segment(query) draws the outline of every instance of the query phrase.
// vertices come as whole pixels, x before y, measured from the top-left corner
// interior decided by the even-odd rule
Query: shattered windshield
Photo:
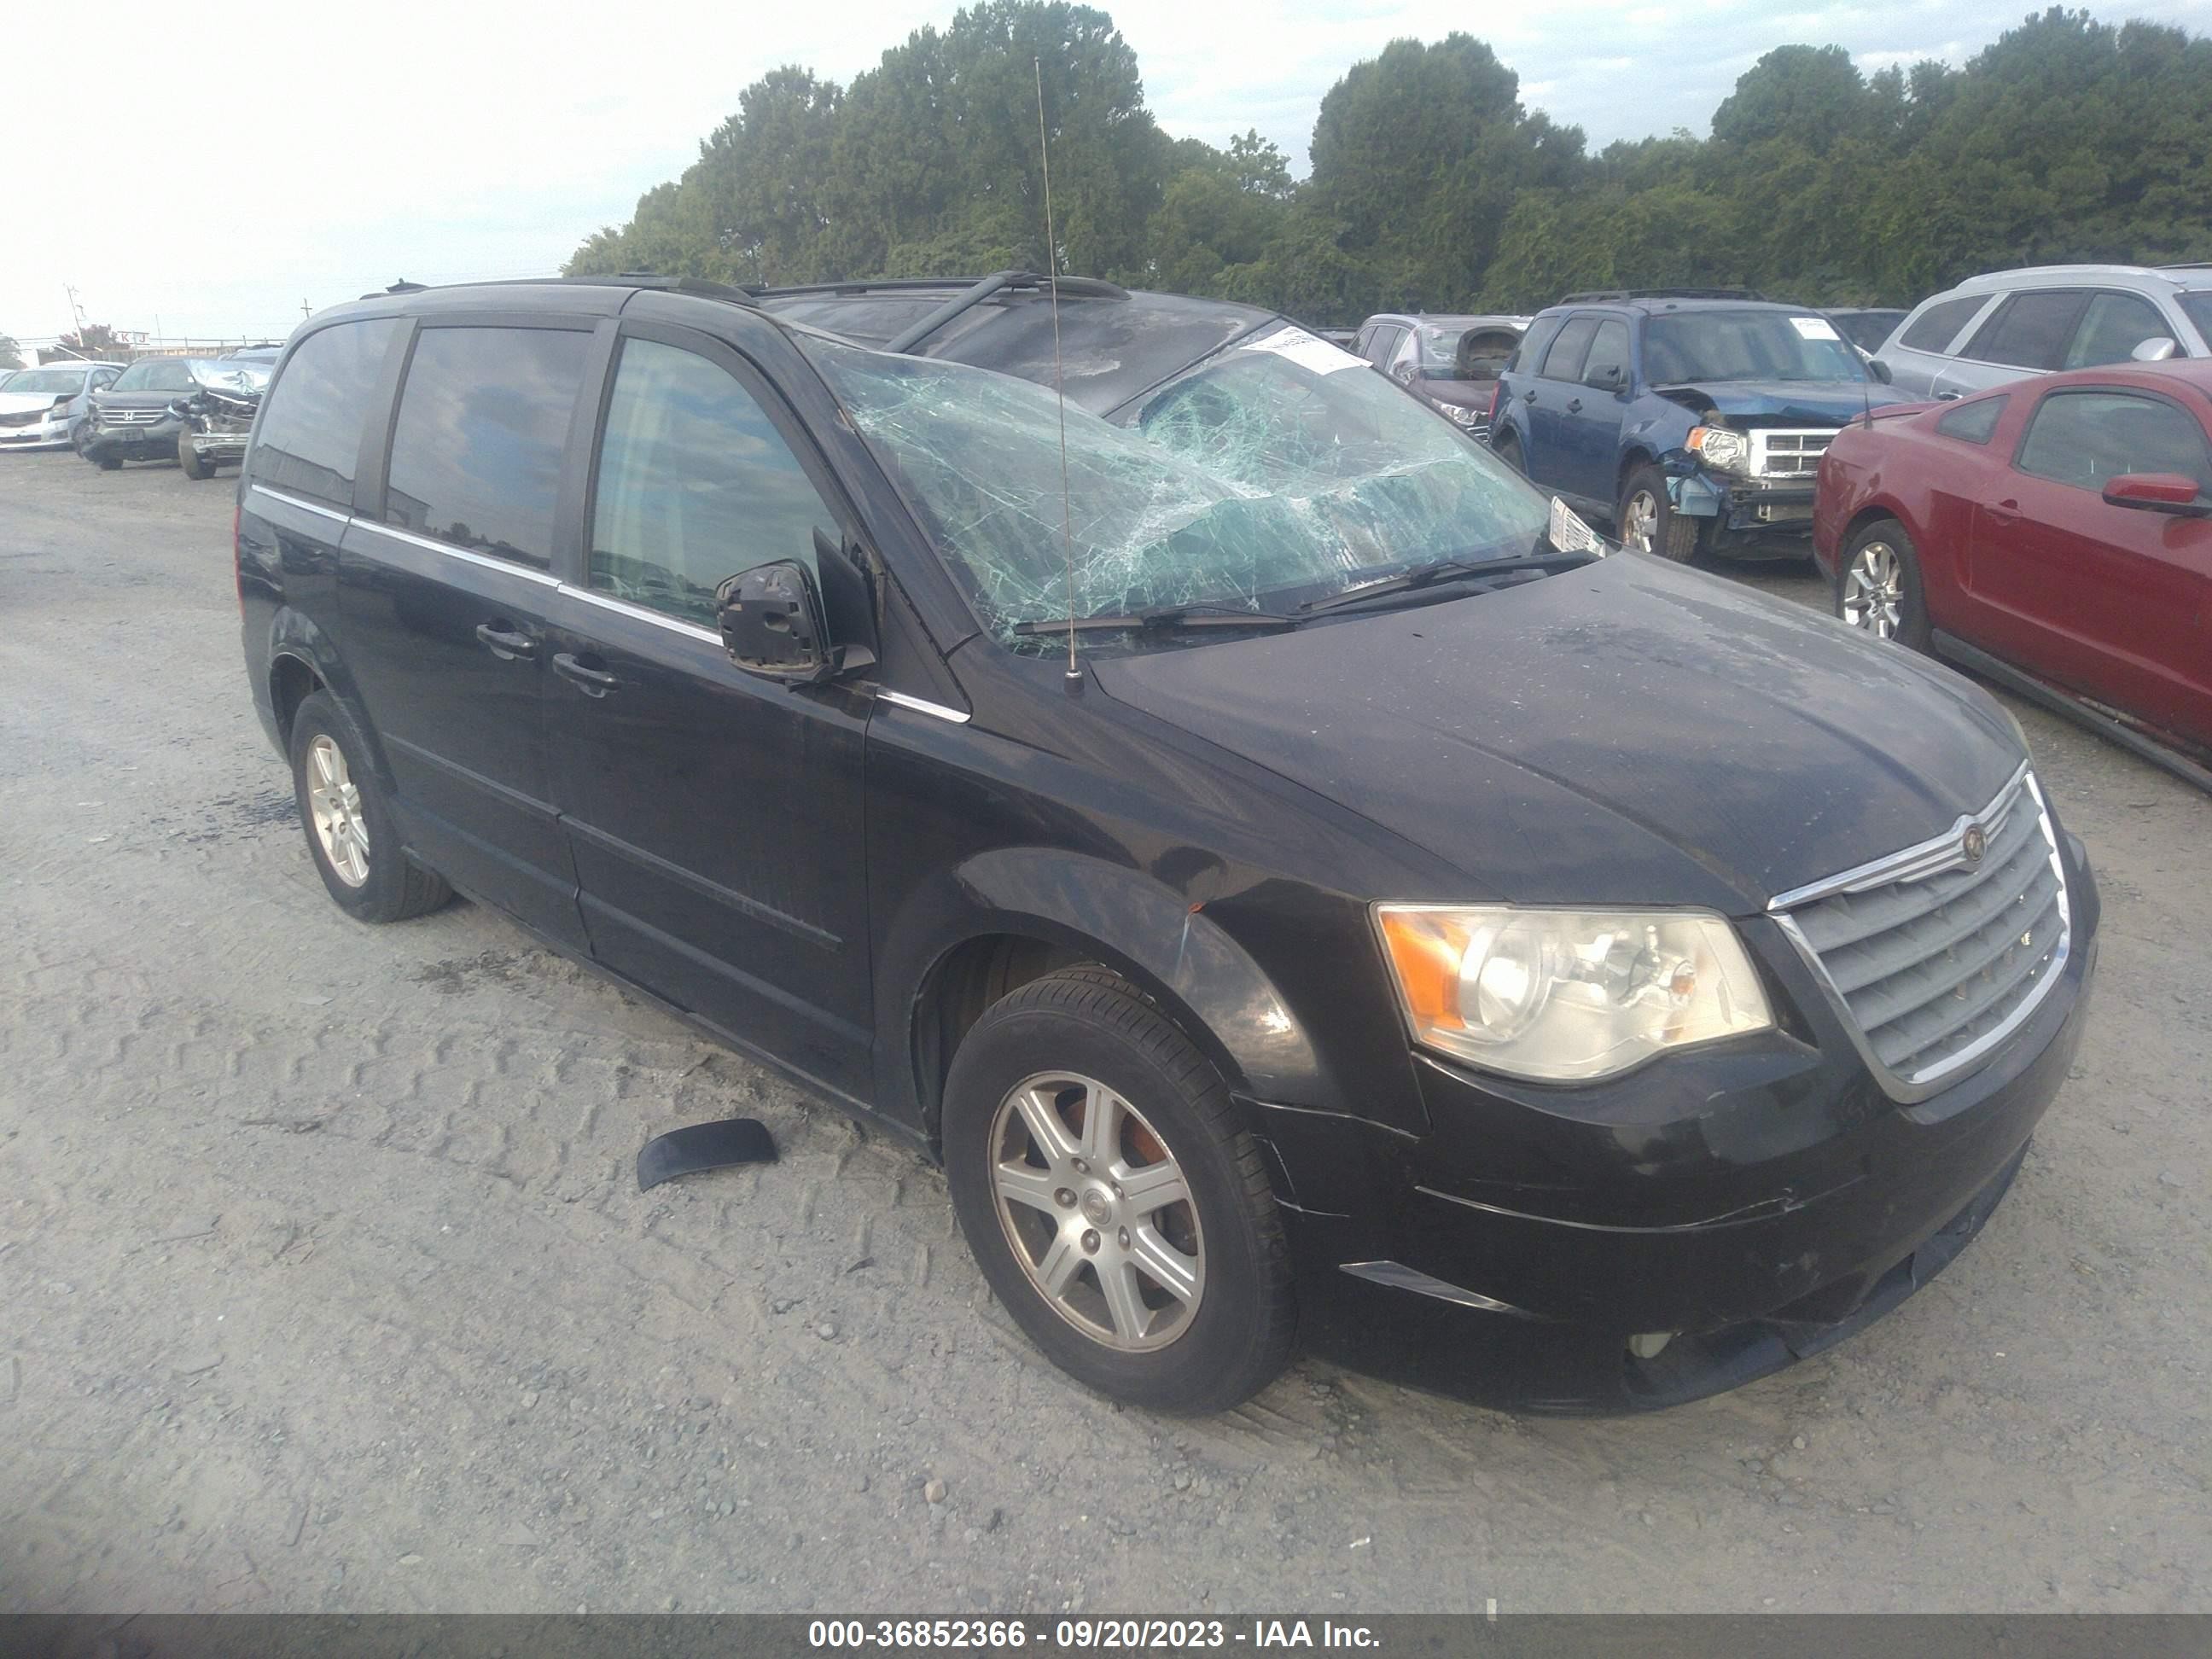
[[[938,548],[994,636],[1027,648],[1048,648],[1014,633],[1020,623],[1199,605],[1270,610],[1431,562],[1524,556],[1547,532],[1549,502],[1504,466],[1354,357],[1297,328],[1280,327],[1257,342],[1217,354],[1154,393],[1118,425],[1069,405],[1066,416],[1066,507],[1073,552],[1073,597],[1064,541],[1059,410],[1050,388],[963,365],[871,351],[808,335],[800,340],[853,420],[924,519]]]
[[[1699,311],[1655,316],[1646,323],[1644,352],[1646,378],[1656,386],[1738,380],[1858,380],[1867,378],[1860,358],[1826,318],[1773,311]]]

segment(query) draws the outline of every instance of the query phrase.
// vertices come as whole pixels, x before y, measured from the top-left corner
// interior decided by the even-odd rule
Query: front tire
[[[1256,1142],[1239,1127],[1223,1079],[1178,1029],[1123,980],[1099,968],[1075,968],[1030,982],[991,1006],[960,1043],[947,1082],[943,1116],[944,1160],[956,1214],[986,1279],[1020,1328],[1054,1363],[1093,1389],[1135,1406],[1192,1414],[1227,1409],[1263,1388],[1286,1364],[1296,1328],[1287,1242]]]
[[[214,466],[199,455],[191,445],[188,436],[180,435],[178,441],[177,452],[179,464],[187,479],[197,481],[204,480],[213,476]]]
[[[1899,522],[1886,518],[1872,520],[1852,537],[1838,564],[1835,596],[1836,615],[1846,623],[1876,638],[1890,640],[1919,652],[1929,649],[1930,629],[1916,546]]]
[[[311,857],[333,901],[358,921],[379,923],[405,920],[438,908],[451,897],[451,889],[441,877],[413,863],[403,850],[396,825],[368,759],[369,747],[355,722],[328,693],[317,690],[304,700],[294,717],[289,743],[297,801]]]
[[[1617,538],[1624,547],[1655,555],[1677,563],[1690,563],[1699,551],[1699,520],[1676,512],[1669,497],[1664,474],[1656,466],[1646,464],[1632,469],[1626,479],[1613,519]]]

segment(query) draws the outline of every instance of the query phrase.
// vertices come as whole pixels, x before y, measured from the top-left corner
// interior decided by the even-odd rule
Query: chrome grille
[[[1751,434],[1751,467],[1753,476],[1766,477],[1814,477],[1821,458],[1836,434],[1833,429],[1779,430],[1776,429],[1753,429]]]
[[[0,428],[10,428],[25,427],[39,423],[46,418],[49,410],[46,409],[35,409],[29,410],[0,414]]]
[[[2032,771],[2025,764],[1987,808],[1960,821],[1945,836],[1777,899],[1771,908],[1836,994],[1854,1024],[1863,1050],[1892,1094],[1914,1099],[1985,1056],[2026,1018],[2057,981],[2069,950],[2071,921],[2056,835]],[[1967,856],[1967,842],[1977,840],[1984,847],[1978,860]]]
[[[125,408],[110,408],[100,410],[100,419],[107,425],[151,425],[166,417],[169,412],[165,409]]]

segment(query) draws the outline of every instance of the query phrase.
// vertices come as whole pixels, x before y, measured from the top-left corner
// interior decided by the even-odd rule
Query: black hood
[[[1774,896],[1936,835],[1990,801],[2023,758],[2008,721],[1990,699],[1946,669],[1813,612],[1644,556],[1626,555],[1507,589],[1267,635],[1097,661],[1095,674],[1107,693],[1311,788],[1463,869],[1474,884],[1466,894],[1397,894],[1403,898],[1495,897],[1527,903],[1697,904],[1748,914]]]

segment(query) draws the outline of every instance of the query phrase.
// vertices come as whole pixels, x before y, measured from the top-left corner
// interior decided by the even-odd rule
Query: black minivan
[[[957,1218],[994,1293],[1051,1358],[1104,1394],[1159,1408],[1219,1409],[1266,1384],[1297,1345],[1419,1385],[1549,1413],[1642,1410],[1726,1388],[1814,1352],[1892,1307],[1953,1258],[2001,1199],[2074,1054],[2095,953],[2096,887],[2002,710],[1952,672],[1711,576],[1614,551],[1469,438],[1332,345],[1270,312],[1073,281],[994,278],[753,293],[648,277],[396,290],[316,315],[292,338],[260,413],[240,486],[236,565],[253,701],[293,769],[310,854],[336,902],[361,921],[398,921],[461,893],[942,1160]]]

